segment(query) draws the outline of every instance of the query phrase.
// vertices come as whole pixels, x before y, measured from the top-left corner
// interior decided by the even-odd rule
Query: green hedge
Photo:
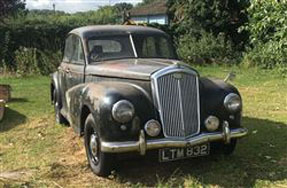
[[[24,73],[26,71],[18,70],[21,66],[19,64],[19,56],[24,49],[35,49],[36,56],[37,66],[46,66],[47,62],[42,62],[47,60],[47,58],[58,57],[64,45],[64,41],[68,32],[77,27],[89,25],[112,24],[117,23],[118,19],[116,10],[112,7],[103,7],[96,11],[92,11],[84,13],[79,13],[71,15],[62,13],[56,14],[52,12],[48,14],[34,13],[36,12],[29,13],[21,17],[11,19],[5,24],[0,25],[0,44],[1,42],[0,51],[0,71],[4,69],[6,70]],[[50,68],[44,67],[37,67],[42,71],[37,71],[43,74],[47,74],[50,70]],[[25,58],[28,54],[27,54],[20,58]]]
[[[285,73],[287,69],[287,31],[286,33],[287,25],[287,18],[286,14],[287,10],[287,3],[284,1],[281,2],[272,0],[266,0],[262,1],[258,0],[254,0],[248,10],[249,16],[249,23],[240,29],[250,32],[250,44],[248,49],[245,55],[243,63],[249,66],[255,66],[269,69],[278,68]]]

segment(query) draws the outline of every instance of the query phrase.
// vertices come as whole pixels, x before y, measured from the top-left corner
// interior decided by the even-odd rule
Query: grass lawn
[[[53,108],[50,104],[49,97],[49,77],[15,78],[0,78],[0,83],[11,84],[13,91],[13,99],[8,105],[5,118],[0,124],[0,186],[15,187],[23,186],[32,187],[125,187],[129,186],[138,187],[144,186],[175,187],[287,187],[287,80],[271,72],[253,69],[244,69],[225,67],[197,67],[201,75],[224,78],[231,69],[238,74],[233,83],[241,92],[244,102],[244,112],[243,125],[249,129],[249,136],[241,140],[234,154],[230,156],[212,156],[161,164],[153,161],[145,160],[137,160],[121,161],[118,169],[108,179],[94,176],[87,166],[82,138],[77,137],[70,128],[54,124]]]

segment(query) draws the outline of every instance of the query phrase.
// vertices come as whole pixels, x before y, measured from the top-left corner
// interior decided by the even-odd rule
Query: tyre
[[[87,118],[85,123],[84,136],[84,140],[86,152],[87,159],[90,167],[93,172],[97,175],[102,176],[108,176],[111,172],[114,166],[114,162],[115,158],[114,158],[113,154],[112,154],[101,152],[101,144],[100,140],[99,133],[96,129],[96,125],[93,117],[90,113]]]
[[[59,100],[56,93],[56,90],[54,90],[53,93],[54,104],[55,118],[56,123],[60,124],[64,124],[67,125],[68,123],[64,116],[61,114],[60,109],[60,105]]]
[[[219,154],[230,155],[234,152],[236,147],[237,141],[236,139],[232,139],[230,143],[229,144],[225,144],[221,142],[217,142],[211,143],[211,154],[215,154],[215,155]]]
[[[235,150],[237,144],[237,140],[236,139],[232,139],[230,143],[231,144],[227,144],[223,145],[223,154],[225,155],[229,155],[233,154],[233,153]]]

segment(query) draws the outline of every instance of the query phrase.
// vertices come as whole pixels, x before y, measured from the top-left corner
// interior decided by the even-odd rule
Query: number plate
[[[210,149],[209,143],[207,144],[199,145],[191,147],[183,148],[170,148],[160,149],[159,152],[159,160],[160,162],[164,162],[173,161],[186,158],[196,157],[209,155]]]

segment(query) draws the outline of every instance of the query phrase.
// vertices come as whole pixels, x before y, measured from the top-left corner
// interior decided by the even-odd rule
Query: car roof
[[[93,25],[95,26],[90,26],[80,27],[75,29],[70,32],[70,34],[74,34],[78,35],[83,38],[88,38],[96,36],[114,35],[121,34],[165,34],[166,36],[165,32],[161,31],[161,30],[149,27],[141,26],[120,25]]]

